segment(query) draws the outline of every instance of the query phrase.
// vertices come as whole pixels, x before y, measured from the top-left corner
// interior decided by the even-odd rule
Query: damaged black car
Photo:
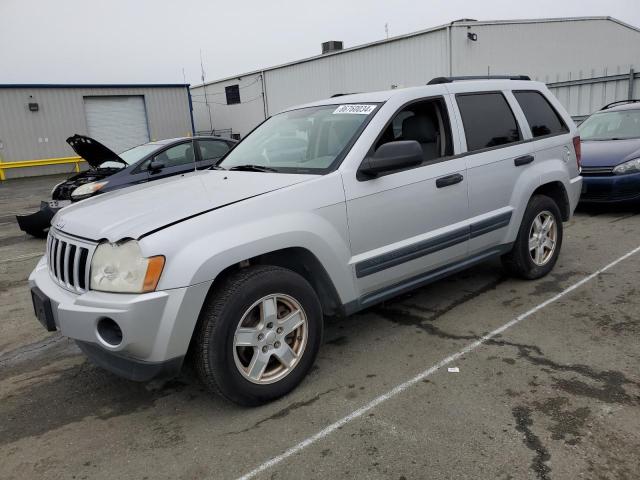
[[[74,175],[53,187],[51,200],[42,201],[39,211],[29,215],[22,215],[16,217],[21,230],[35,237],[46,237],[51,220],[57,211],[67,205],[102,193],[199,169],[209,168],[218,162],[238,142],[232,139],[211,136],[187,137],[156,141],[137,146],[118,154],[92,138],[76,134],[66,140],[73,150],[89,164],[89,169]]]

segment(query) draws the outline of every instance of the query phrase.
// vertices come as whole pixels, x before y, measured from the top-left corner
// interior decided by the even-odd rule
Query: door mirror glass
[[[362,163],[359,172],[369,177],[374,177],[381,173],[417,166],[423,162],[423,151],[421,146],[416,140],[402,140],[384,143],[377,149],[373,155],[366,158]]]

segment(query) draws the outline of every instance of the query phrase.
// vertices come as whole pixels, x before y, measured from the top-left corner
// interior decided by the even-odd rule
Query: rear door
[[[527,141],[528,130],[523,132],[508,98],[515,102],[510,93],[501,91],[475,91],[455,94],[456,115],[463,130],[462,141],[465,145],[469,198],[469,209],[470,231],[469,254],[473,255],[495,248],[506,241],[507,230],[516,209],[517,196],[513,193],[518,187],[518,179],[534,160],[532,143]]]
[[[534,153],[536,163],[548,162],[549,168],[545,168],[540,180],[541,185],[550,181],[557,180],[557,168],[553,170],[552,165],[564,167],[564,163],[573,168],[577,168],[576,160],[569,128],[560,115],[542,92],[535,90],[514,90],[513,95],[525,118],[529,127],[532,139],[534,140]],[[550,178],[544,178],[548,174]]]

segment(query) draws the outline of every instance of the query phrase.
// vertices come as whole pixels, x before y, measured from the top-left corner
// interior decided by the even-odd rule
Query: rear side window
[[[520,105],[529,124],[533,137],[538,137],[565,133],[569,131],[565,123],[557,112],[540,92],[534,91],[513,91],[514,95]]]
[[[500,93],[484,93],[462,94],[455,95],[461,115],[464,127],[468,151],[475,151],[516,142],[522,139],[515,117],[504,96]]]
[[[198,143],[202,160],[214,160],[220,158],[229,151],[230,148],[226,142],[218,140],[199,140]]]

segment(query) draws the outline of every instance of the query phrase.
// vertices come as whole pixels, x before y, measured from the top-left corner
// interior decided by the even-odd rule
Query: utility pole
[[[210,130],[212,134],[213,132],[212,115],[210,106],[208,102],[206,81],[205,70],[204,70],[202,54],[202,50],[200,49],[201,72],[201,76],[203,87],[205,103],[208,113],[210,124]]]

